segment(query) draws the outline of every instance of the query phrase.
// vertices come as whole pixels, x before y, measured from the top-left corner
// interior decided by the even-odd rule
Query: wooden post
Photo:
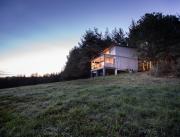
[[[103,58],[104,66],[102,67],[105,67],[105,54],[103,54]]]
[[[115,69],[115,75],[117,75],[117,69]]]
[[[150,70],[152,67],[152,62],[150,60]]]
[[[104,71],[106,71],[104,66],[103,68],[103,76],[105,76],[106,72]]]
[[[143,71],[145,71],[144,62],[143,63]]]

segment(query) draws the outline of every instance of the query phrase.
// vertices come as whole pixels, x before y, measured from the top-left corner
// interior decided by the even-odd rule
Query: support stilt
[[[115,69],[115,75],[117,75],[117,69]]]
[[[103,70],[103,76],[105,76],[106,72],[104,71],[106,71],[104,67]]]
[[[96,78],[98,75],[98,71],[96,71]]]

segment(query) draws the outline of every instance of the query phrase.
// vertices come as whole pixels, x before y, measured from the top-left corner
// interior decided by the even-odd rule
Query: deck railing
[[[107,55],[105,54],[97,58],[95,58],[95,59],[91,61],[91,68],[92,70],[96,69],[100,69],[104,67],[109,67],[114,68],[115,66],[115,57],[112,55]]]

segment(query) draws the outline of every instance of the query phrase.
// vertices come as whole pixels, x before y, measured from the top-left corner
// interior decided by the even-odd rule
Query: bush
[[[176,70],[176,76],[179,77],[180,77],[180,58],[177,59]]]
[[[175,75],[176,71],[176,66],[174,62],[172,62],[160,61],[160,62],[153,66],[151,70],[150,69],[150,74],[154,76],[162,76]]]

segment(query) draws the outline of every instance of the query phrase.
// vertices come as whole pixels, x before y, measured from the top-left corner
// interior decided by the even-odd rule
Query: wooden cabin
[[[113,74],[117,75],[119,72],[126,71],[131,71],[135,72],[140,71],[145,71],[150,69],[151,65],[149,62],[142,60],[138,59],[138,57],[136,49],[132,48],[115,46],[111,46],[103,51],[98,57],[92,59],[91,62],[91,76],[103,76]]]

